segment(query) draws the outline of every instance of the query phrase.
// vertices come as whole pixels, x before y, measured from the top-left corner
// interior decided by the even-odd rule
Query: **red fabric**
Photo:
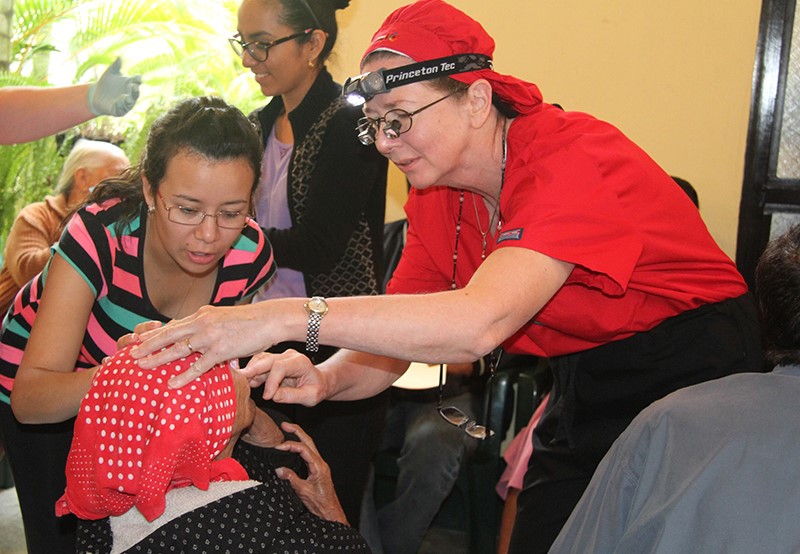
[[[187,369],[200,354],[193,355],[153,370],[141,370],[128,355],[130,347],[122,350],[106,361],[94,377],[91,388],[83,400],[76,421],[73,441],[66,468],[67,484],[65,493],[56,505],[57,516],[72,513],[81,518],[93,520],[124,513],[135,506],[149,522],[164,513],[165,495],[169,489],[191,485],[207,491],[211,481],[248,479],[247,474],[240,464],[231,458],[213,461],[230,440],[236,411],[236,392],[229,369],[223,363],[181,389],[168,389],[167,382],[170,377]]]
[[[363,57],[376,50],[384,50],[402,54],[418,62],[459,54],[482,54],[493,57],[495,42],[479,23],[459,10],[441,0],[421,0],[398,9],[389,15],[373,38]],[[449,75],[453,79],[469,84],[479,79],[486,79],[491,83],[493,91],[519,113],[527,113],[543,102],[541,94],[535,85],[510,76],[500,74],[493,70],[485,70]]]
[[[503,344],[511,351],[546,356],[574,353],[648,330],[667,318],[691,309],[744,294],[748,289],[732,261],[715,245],[696,208],[676,183],[648,156],[614,127],[582,113],[564,112],[543,103],[541,111],[515,118],[509,128],[506,177],[500,200],[502,228],[495,243],[489,241],[488,252],[505,247],[527,248],[577,265],[565,284],[529,324]],[[387,288],[389,293],[420,293],[449,290],[452,275],[455,231],[460,191],[443,187],[436,187],[422,191],[412,189],[406,207],[409,223],[406,248]],[[489,217],[480,198],[473,206],[472,193],[466,191],[459,244],[456,285],[466,286],[481,261],[481,238],[474,214],[479,211],[484,230]]]

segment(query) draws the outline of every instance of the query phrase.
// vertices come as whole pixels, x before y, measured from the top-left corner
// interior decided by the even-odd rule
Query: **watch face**
[[[319,297],[312,297],[307,303],[309,310],[315,313],[319,313],[323,314],[327,311],[328,307],[327,303],[323,298]]]

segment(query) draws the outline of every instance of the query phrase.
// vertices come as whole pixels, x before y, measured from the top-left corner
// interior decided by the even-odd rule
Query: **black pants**
[[[757,312],[752,295],[748,294],[738,298],[700,307],[666,320],[651,330],[583,352],[550,359],[554,380],[553,392],[543,417],[533,434],[533,452],[518,501],[518,510],[509,552],[513,554],[547,552],[588,484],[595,469],[611,445],[638,413],[651,403],[680,388],[735,373],[764,371]]]
[[[76,518],[72,515],[55,517],[55,501],[63,495],[66,486],[65,467],[72,439],[74,419],[58,424],[23,425],[18,422],[7,404],[0,402],[0,426],[19,501],[29,554],[71,554],[75,552]]]

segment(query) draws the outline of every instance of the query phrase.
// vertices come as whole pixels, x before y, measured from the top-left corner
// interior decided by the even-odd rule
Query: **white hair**
[[[74,183],[74,175],[81,168],[93,169],[102,166],[106,161],[105,157],[97,154],[126,157],[124,153],[120,148],[105,141],[98,141],[81,138],[77,140],[65,161],[58,179],[55,192],[67,196],[71,194]]]

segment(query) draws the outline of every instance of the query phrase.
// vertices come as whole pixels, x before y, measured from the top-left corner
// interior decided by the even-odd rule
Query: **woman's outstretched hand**
[[[279,354],[259,353],[252,358],[241,372],[249,381],[251,388],[264,384],[263,398],[280,403],[299,404],[306,406],[314,406],[326,398],[328,393],[326,375],[322,372],[305,356],[294,350],[290,349]]]
[[[300,441],[287,441],[277,445],[276,449],[298,453],[308,466],[308,479],[301,479],[293,470],[286,468],[279,468],[275,470],[279,478],[287,480],[310,512],[326,520],[338,522],[349,525],[334,488],[328,464],[323,459],[311,439],[299,426],[285,421],[280,427],[287,433],[294,433]]]
[[[173,321],[159,328],[144,332],[139,337],[141,343],[132,349],[131,354],[144,369],[153,368],[189,355],[193,352],[199,352],[203,355],[186,371],[172,378],[168,384],[173,388],[178,388],[190,382],[210,369],[218,363],[252,355],[264,351],[273,344],[268,337],[268,326],[261,324],[260,313],[262,303],[230,307],[202,307],[194,314],[183,319]]]

